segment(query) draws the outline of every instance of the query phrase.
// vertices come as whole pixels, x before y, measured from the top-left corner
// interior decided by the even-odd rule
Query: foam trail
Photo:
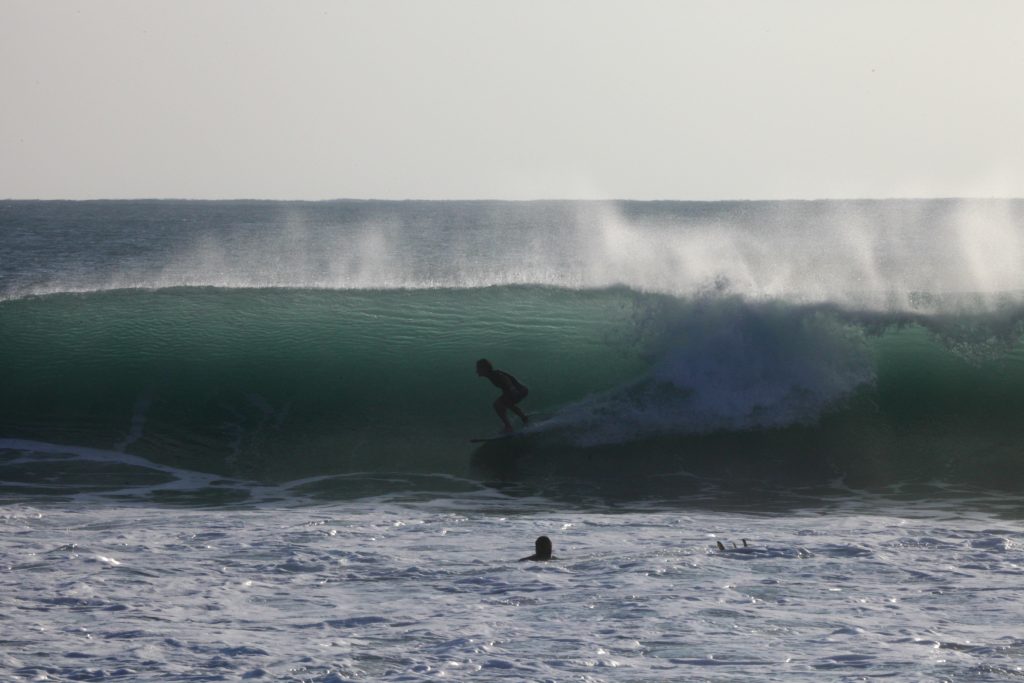
[[[0,438],[0,451],[5,450],[23,453],[22,455],[5,461],[5,466],[32,465],[37,467],[41,466],[38,455],[43,454],[49,456],[47,463],[55,460],[86,462],[120,465],[166,474],[172,477],[171,481],[161,484],[146,484],[145,489],[150,492],[172,490],[191,491],[228,484],[234,484],[248,487],[254,485],[250,482],[232,481],[214,475],[165,465],[119,451],[111,451],[80,446],[56,444],[32,440]],[[126,492],[138,493],[139,486],[128,486],[123,489],[105,490],[103,495],[114,495]],[[36,488],[41,487],[40,483],[31,485]]]

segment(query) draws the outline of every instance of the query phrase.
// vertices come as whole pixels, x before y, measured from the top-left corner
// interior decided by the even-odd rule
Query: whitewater
[[[949,200],[788,202],[200,202],[186,201],[0,202],[0,578],[4,591],[0,677],[9,680],[863,680],[871,679],[1005,681],[1024,677],[1020,636],[1024,477],[1024,200]],[[497,391],[473,372],[481,356],[528,384],[531,425],[515,438],[471,445],[501,427],[490,407]],[[553,538],[557,562],[520,562],[541,534]]]

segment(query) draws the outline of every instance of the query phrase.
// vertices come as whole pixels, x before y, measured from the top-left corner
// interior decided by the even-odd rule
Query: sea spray
[[[582,445],[629,442],[653,436],[697,434],[811,424],[849,395],[873,381],[874,367],[863,329],[827,310],[769,304],[749,305],[733,297],[702,299],[693,302],[656,298],[658,315],[644,317],[643,337],[652,367],[633,382],[585,399],[560,411],[557,420],[573,434],[573,442]]]
[[[1024,200],[890,200],[886,201],[698,202],[106,202],[60,203],[4,202],[0,218],[0,297],[101,289],[206,286],[227,288],[372,289],[472,288],[518,284],[583,289],[625,286],[637,291],[692,297],[713,289],[749,299],[832,304],[864,310],[938,312],[947,296],[971,294],[983,302],[1024,293]]]

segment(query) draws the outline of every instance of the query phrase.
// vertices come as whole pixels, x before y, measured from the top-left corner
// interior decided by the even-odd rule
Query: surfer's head
[[[553,550],[552,543],[549,537],[545,536],[539,536],[535,542],[535,558],[538,560],[546,560],[551,558]]]
[[[493,367],[489,360],[485,359],[479,359],[476,363],[476,371],[478,376],[483,376],[488,375],[493,371]]]

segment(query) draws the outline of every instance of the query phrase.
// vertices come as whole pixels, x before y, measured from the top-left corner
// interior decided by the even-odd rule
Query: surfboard
[[[542,423],[551,416],[547,413],[528,414],[530,422],[526,425],[515,431],[506,433],[500,433],[489,436],[472,438],[468,439],[470,443],[480,443],[503,440],[511,438],[518,438],[523,437],[535,432],[538,424]]]
[[[499,434],[487,437],[478,437],[469,439],[469,443],[480,443],[503,440],[523,436],[522,432],[511,432],[513,433]]]

